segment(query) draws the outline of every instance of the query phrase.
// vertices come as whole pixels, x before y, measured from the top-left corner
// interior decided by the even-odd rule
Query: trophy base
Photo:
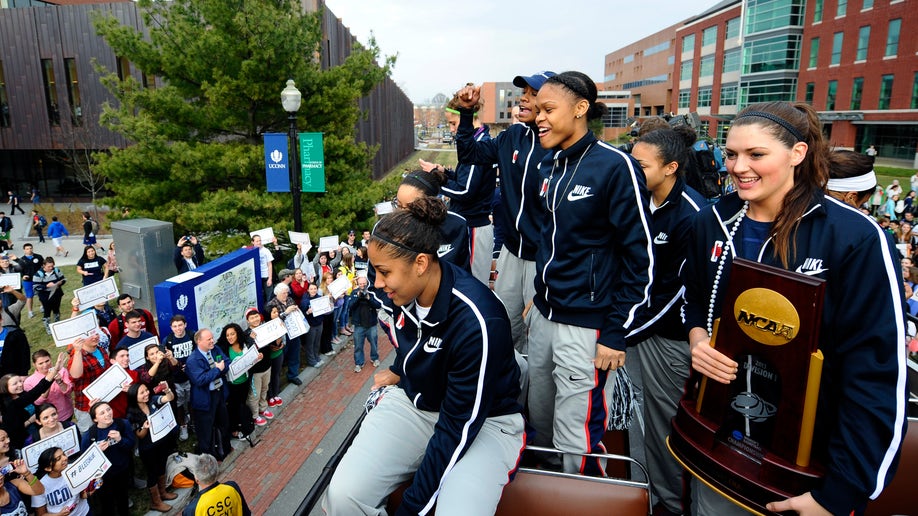
[[[732,502],[755,514],[766,515],[777,514],[766,509],[767,503],[786,499],[809,491],[819,483],[824,473],[817,468],[803,468],[767,454],[758,458],[742,453],[716,436],[717,427],[694,411],[694,401],[681,400],[676,417],[672,421],[673,430],[667,441],[667,446],[672,454],[691,474]]]

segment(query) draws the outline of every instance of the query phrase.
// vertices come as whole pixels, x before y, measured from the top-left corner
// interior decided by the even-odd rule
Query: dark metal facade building
[[[65,164],[73,149],[123,147],[129,144],[124,138],[96,125],[103,103],[116,101],[99,81],[94,62],[123,76],[130,75],[146,86],[155,87],[154,79],[145,76],[125,59],[119,59],[92,27],[91,14],[95,10],[113,15],[123,24],[143,30],[143,23],[135,2],[114,2],[77,5],[49,5],[38,7],[0,8],[0,188],[17,190],[22,194],[35,184],[47,198],[75,197],[84,193]],[[413,150],[413,128],[412,103],[391,79],[387,79],[359,103],[366,115],[358,124],[358,140],[380,146],[372,165],[374,178],[381,176]],[[354,38],[340,20],[326,9],[323,16],[324,46],[323,67],[339,64],[350,52]],[[304,9],[313,10],[325,3],[303,1]]]

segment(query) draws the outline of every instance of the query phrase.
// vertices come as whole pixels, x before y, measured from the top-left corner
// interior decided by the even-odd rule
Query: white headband
[[[837,178],[829,179],[827,185],[827,190],[838,192],[859,192],[874,188],[878,184],[875,172],[872,169],[869,173],[858,176],[846,178]]]

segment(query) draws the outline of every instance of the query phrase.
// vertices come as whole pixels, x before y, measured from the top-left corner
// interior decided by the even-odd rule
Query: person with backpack
[[[721,197],[724,193],[722,176],[725,171],[722,158],[718,159],[719,150],[704,139],[699,139],[691,147],[685,169],[685,178],[686,184],[698,192],[710,203]],[[679,126],[673,130],[694,131],[689,126]]]
[[[82,226],[84,232],[83,245],[88,246],[92,246],[96,244],[97,240],[96,238],[100,227],[98,222],[91,218],[89,212],[83,212],[82,216],[83,218],[83,222]]]
[[[14,227],[11,219],[6,216],[5,212],[0,211],[0,240],[6,244],[6,249],[12,248],[11,231]]]
[[[39,243],[44,243],[45,241],[44,235],[43,233],[44,229],[47,225],[47,221],[44,216],[39,214],[36,210],[32,210],[31,213],[32,224],[32,228],[39,237]]]

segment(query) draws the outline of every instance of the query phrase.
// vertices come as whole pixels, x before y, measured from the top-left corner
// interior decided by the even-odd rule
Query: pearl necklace
[[[750,203],[746,200],[729,233],[728,239],[723,248],[717,268],[712,288],[708,311],[707,323],[706,328],[709,337],[713,332],[714,308],[720,281],[727,258],[731,247],[736,247],[733,244],[734,237],[742,221],[746,216]]]

